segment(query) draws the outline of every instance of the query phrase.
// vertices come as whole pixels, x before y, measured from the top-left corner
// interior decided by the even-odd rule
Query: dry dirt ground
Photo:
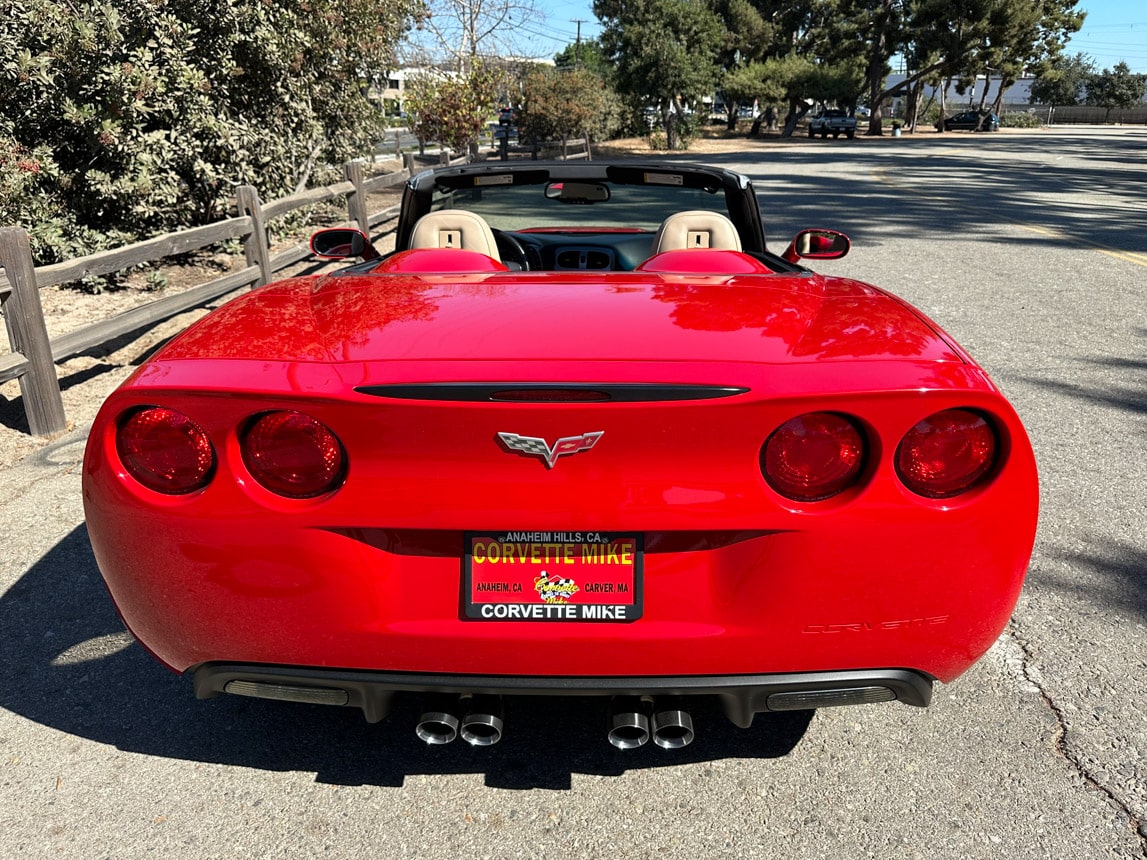
[[[63,286],[43,289],[40,294],[50,338],[73,331],[128,309],[218,277],[245,265],[239,248],[230,253],[224,250],[196,254],[177,261],[167,261],[159,268],[167,281],[162,290],[150,290],[144,273],[128,276],[124,285],[95,294]],[[186,313],[131,336],[59,363],[57,367],[69,429],[89,425],[106,396],[158,347],[213,308],[234,296],[235,292],[210,305]],[[0,385],[0,470],[48,444],[52,438],[30,436],[17,379]],[[773,138],[748,139],[743,135],[731,136],[718,132],[690,143],[688,155],[733,151],[748,152],[772,146],[803,142],[798,137],[786,142]],[[596,158],[657,156],[643,139],[614,141],[595,150]],[[304,241],[314,222],[273,236],[276,250]],[[371,200],[370,211],[375,212],[397,200],[396,193],[389,198]],[[318,220],[336,221],[345,214],[330,211],[315,213]],[[280,278],[306,269],[306,263],[277,274]],[[0,355],[9,351],[6,339],[0,339]],[[869,140],[877,144],[888,137]]]

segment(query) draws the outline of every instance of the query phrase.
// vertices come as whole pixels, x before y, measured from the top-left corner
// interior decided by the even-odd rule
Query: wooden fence
[[[18,379],[31,434],[44,436],[66,429],[66,418],[54,364],[210,302],[237,289],[271,283],[274,274],[311,256],[305,243],[271,254],[266,222],[296,210],[343,197],[351,222],[376,239],[395,228],[375,229],[398,218],[398,204],[372,214],[367,211],[367,194],[405,183],[415,171],[414,155],[407,153],[403,170],[366,179],[361,161],[344,165],[345,181],[262,203],[254,186],[237,188],[237,217],[135,243],[125,247],[35,269],[27,234],[22,228],[0,227],[0,306],[8,333],[11,355],[0,355],[0,383]],[[236,238],[244,240],[246,268],[182,292],[149,303],[53,339],[48,338],[39,293],[39,289],[119,271]],[[591,158],[588,139],[561,142],[561,160]],[[469,161],[466,155],[454,159],[444,146],[439,159],[442,164],[460,164]]]
[[[519,157],[525,154],[534,160],[538,160],[542,156],[543,148],[548,152],[547,157],[565,161],[585,159],[592,160],[591,142],[588,136],[577,139],[566,139],[555,141],[541,142],[534,140],[528,144],[519,143],[510,147],[508,133],[494,138],[494,152],[504,161],[510,160],[511,156]]]
[[[244,185],[237,190],[237,217],[135,243],[121,248],[42,267],[34,268],[27,234],[22,228],[0,227],[0,261],[5,277],[0,277],[0,300],[12,354],[0,356],[0,383],[18,378],[31,434],[44,435],[63,431],[67,424],[54,364],[204,304],[238,289],[270,283],[275,273],[310,256],[305,243],[274,254],[270,253],[266,222],[295,210],[330,200],[345,199],[350,222],[376,238],[395,229],[374,229],[394,221],[400,212],[398,204],[372,214],[367,211],[367,194],[405,183],[414,170],[414,156],[407,154],[403,170],[366,179],[361,161],[345,165],[343,183],[309,190],[263,204],[255,188]],[[188,290],[121,313],[105,320],[49,341],[38,290],[92,276],[104,275],[232,239],[244,239],[246,267]],[[442,162],[458,164],[468,160],[465,156],[452,160],[444,149]]]

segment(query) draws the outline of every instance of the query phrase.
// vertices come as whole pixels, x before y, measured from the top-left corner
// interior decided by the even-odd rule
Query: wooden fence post
[[[416,172],[415,157],[414,153],[405,153],[403,157],[404,163],[404,168],[409,177],[407,178],[414,176]]]
[[[348,216],[352,220],[357,222],[359,229],[366,233],[370,230],[365,191],[363,184],[363,166],[361,162],[353,161],[344,165],[344,175],[354,186],[354,191],[347,195]]]
[[[22,228],[0,227],[0,260],[12,289],[5,299],[0,297],[12,351],[22,354],[28,362],[27,371],[18,379],[31,434],[39,436],[66,430],[67,423],[44,319],[28,237]]]
[[[252,186],[245,185],[237,188],[237,201],[240,214],[248,216],[252,219],[252,231],[245,243],[245,257],[248,266],[257,265],[261,272],[256,285],[264,285],[270,283],[273,277],[266,224],[257,190]]]

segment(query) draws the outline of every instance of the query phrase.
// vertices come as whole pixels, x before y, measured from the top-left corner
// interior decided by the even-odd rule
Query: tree
[[[608,137],[617,127],[619,112],[616,96],[599,75],[585,70],[561,72],[549,67],[537,67],[526,76],[523,88],[523,108],[519,123],[520,132],[535,140],[566,139],[587,134],[598,140]]]
[[[1003,92],[1023,70],[1055,57],[1062,49],[1068,36],[1082,26],[1083,14],[1075,9],[1078,0],[961,0],[959,4],[946,0],[915,0],[908,8],[904,36],[904,54],[912,71],[904,81],[879,93],[872,101],[873,125],[877,123],[878,106],[893,95],[910,90],[920,82],[954,79],[962,86],[971,87],[979,76],[995,76],[1001,81],[996,96],[997,113]],[[983,90],[981,105],[989,95]]]
[[[724,28],[718,60],[724,73],[720,84],[725,96],[727,131],[733,131],[736,127],[739,106],[743,103],[751,103],[757,96],[752,94],[744,101],[742,95],[731,95],[725,80],[732,80],[732,90],[741,92],[745,79],[740,75],[750,63],[762,61],[772,54],[776,28],[771,21],[766,19],[760,8],[747,0],[710,0],[713,10],[718,16]]]
[[[494,57],[533,56],[528,41],[528,25],[538,23],[540,17],[533,0],[424,0],[429,12],[412,35],[412,44],[426,55],[425,60],[446,65],[464,74],[480,62],[489,67]]]
[[[882,135],[882,101],[880,94],[891,68],[890,63],[892,56],[902,50],[907,36],[904,5],[896,0],[853,0],[848,5],[851,13],[850,20],[857,22],[855,29],[856,41],[867,47],[863,54],[864,70],[864,87],[867,93],[871,111],[866,135]]]
[[[418,12],[417,0],[398,0],[383,10],[367,0],[282,0],[274,4],[253,0],[102,0],[84,5],[48,0],[0,0],[0,149],[24,155],[0,160],[0,171],[30,160],[36,163],[34,188],[59,207],[58,230],[35,231],[37,261],[47,262],[73,252],[77,237],[89,245],[86,249],[214,220],[227,211],[236,184],[254,184],[266,198],[304,187],[320,164],[341,162],[372,148],[380,133],[379,113],[366,99],[361,77],[393,62],[393,46]],[[15,223],[32,227],[40,202],[24,198],[15,208]],[[19,185],[6,177],[0,184],[10,192]]]
[[[1062,53],[1068,36],[1081,28],[1085,15],[1074,8],[1078,0],[1009,0],[1008,3],[992,7],[989,14],[985,43],[972,59],[973,67],[965,70],[997,76],[998,84],[992,111],[1000,114],[1004,92],[1016,82],[1026,70],[1051,61]],[[985,86],[981,106],[986,102],[988,94]]]
[[[1032,83],[1030,94],[1030,103],[1057,106],[1073,105],[1078,104],[1089,81],[1095,74],[1096,68],[1092,59],[1082,53],[1068,56],[1061,56],[1041,64]]]
[[[702,98],[713,91],[719,71],[717,59],[722,33],[720,21],[710,9],[695,0],[594,0],[594,13],[602,22],[601,44],[606,55],[615,65],[617,90],[629,96],[635,108],[651,101],[659,109],[669,149],[679,149],[685,104],[699,104]]]
[[[726,75],[724,84],[726,96],[742,101],[759,100],[769,102],[784,102],[788,108],[781,137],[791,137],[798,123],[817,102],[854,104],[859,92],[860,78],[848,67],[822,65],[793,53],[783,57],[771,58],[759,63],[754,63]],[[761,120],[757,118],[750,135],[758,134]]]
[[[466,150],[476,142],[494,108],[501,75],[478,64],[473,66],[466,72],[440,74],[426,73],[408,79],[408,111],[413,118],[412,129],[421,142],[436,141],[456,151]]]
[[[613,70],[604,56],[599,39],[585,39],[578,43],[569,45],[554,56],[555,67],[561,71],[586,70],[594,73],[606,81]]]
[[[1147,91],[1147,75],[1133,74],[1126,62],[1120,62],[1111,70],[1105,69],[1100,73],[1091,77],[1087,83],[1086,104],[1105,107],[1107,111],[1105,122],[1109,120],[1111,109],[1127,109],[1138,106],[1142,102]]]

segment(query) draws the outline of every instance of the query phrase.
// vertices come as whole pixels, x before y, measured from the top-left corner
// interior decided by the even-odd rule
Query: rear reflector
[[[276,684],[255,681],[233,680],[225,685],[224,689],[226,693],[265,699],[306,703],[312,704],[347,705],[349,701],[349,695],[346,690],[334,688],[318,688]]]
[[[213,446],[205,432],[188,417],[174,410],[160,407],[150,407],[134,411],[121,420],[116,437],[117,453],[127,472],[142,485],[156,492],[172,495],[183,495],[199,490],[208,484],[214,471],[216,460]]]
[[[905,434],[896,451],[896,469],[901,480],[907,488],[921,496],[938,499],[949,498],[971,489],[991,470],[996,461],[997,443],[994,430],[984,417],[970,410],[952,409],[935,414],[921,421]]]
[[[805,710],[826,707],[869,704],[896,700],[896,693],[887,687],[870,686],[850,689],[818,690],[778,693],[768,696],[766,702],[768,709],[772,711]]]

